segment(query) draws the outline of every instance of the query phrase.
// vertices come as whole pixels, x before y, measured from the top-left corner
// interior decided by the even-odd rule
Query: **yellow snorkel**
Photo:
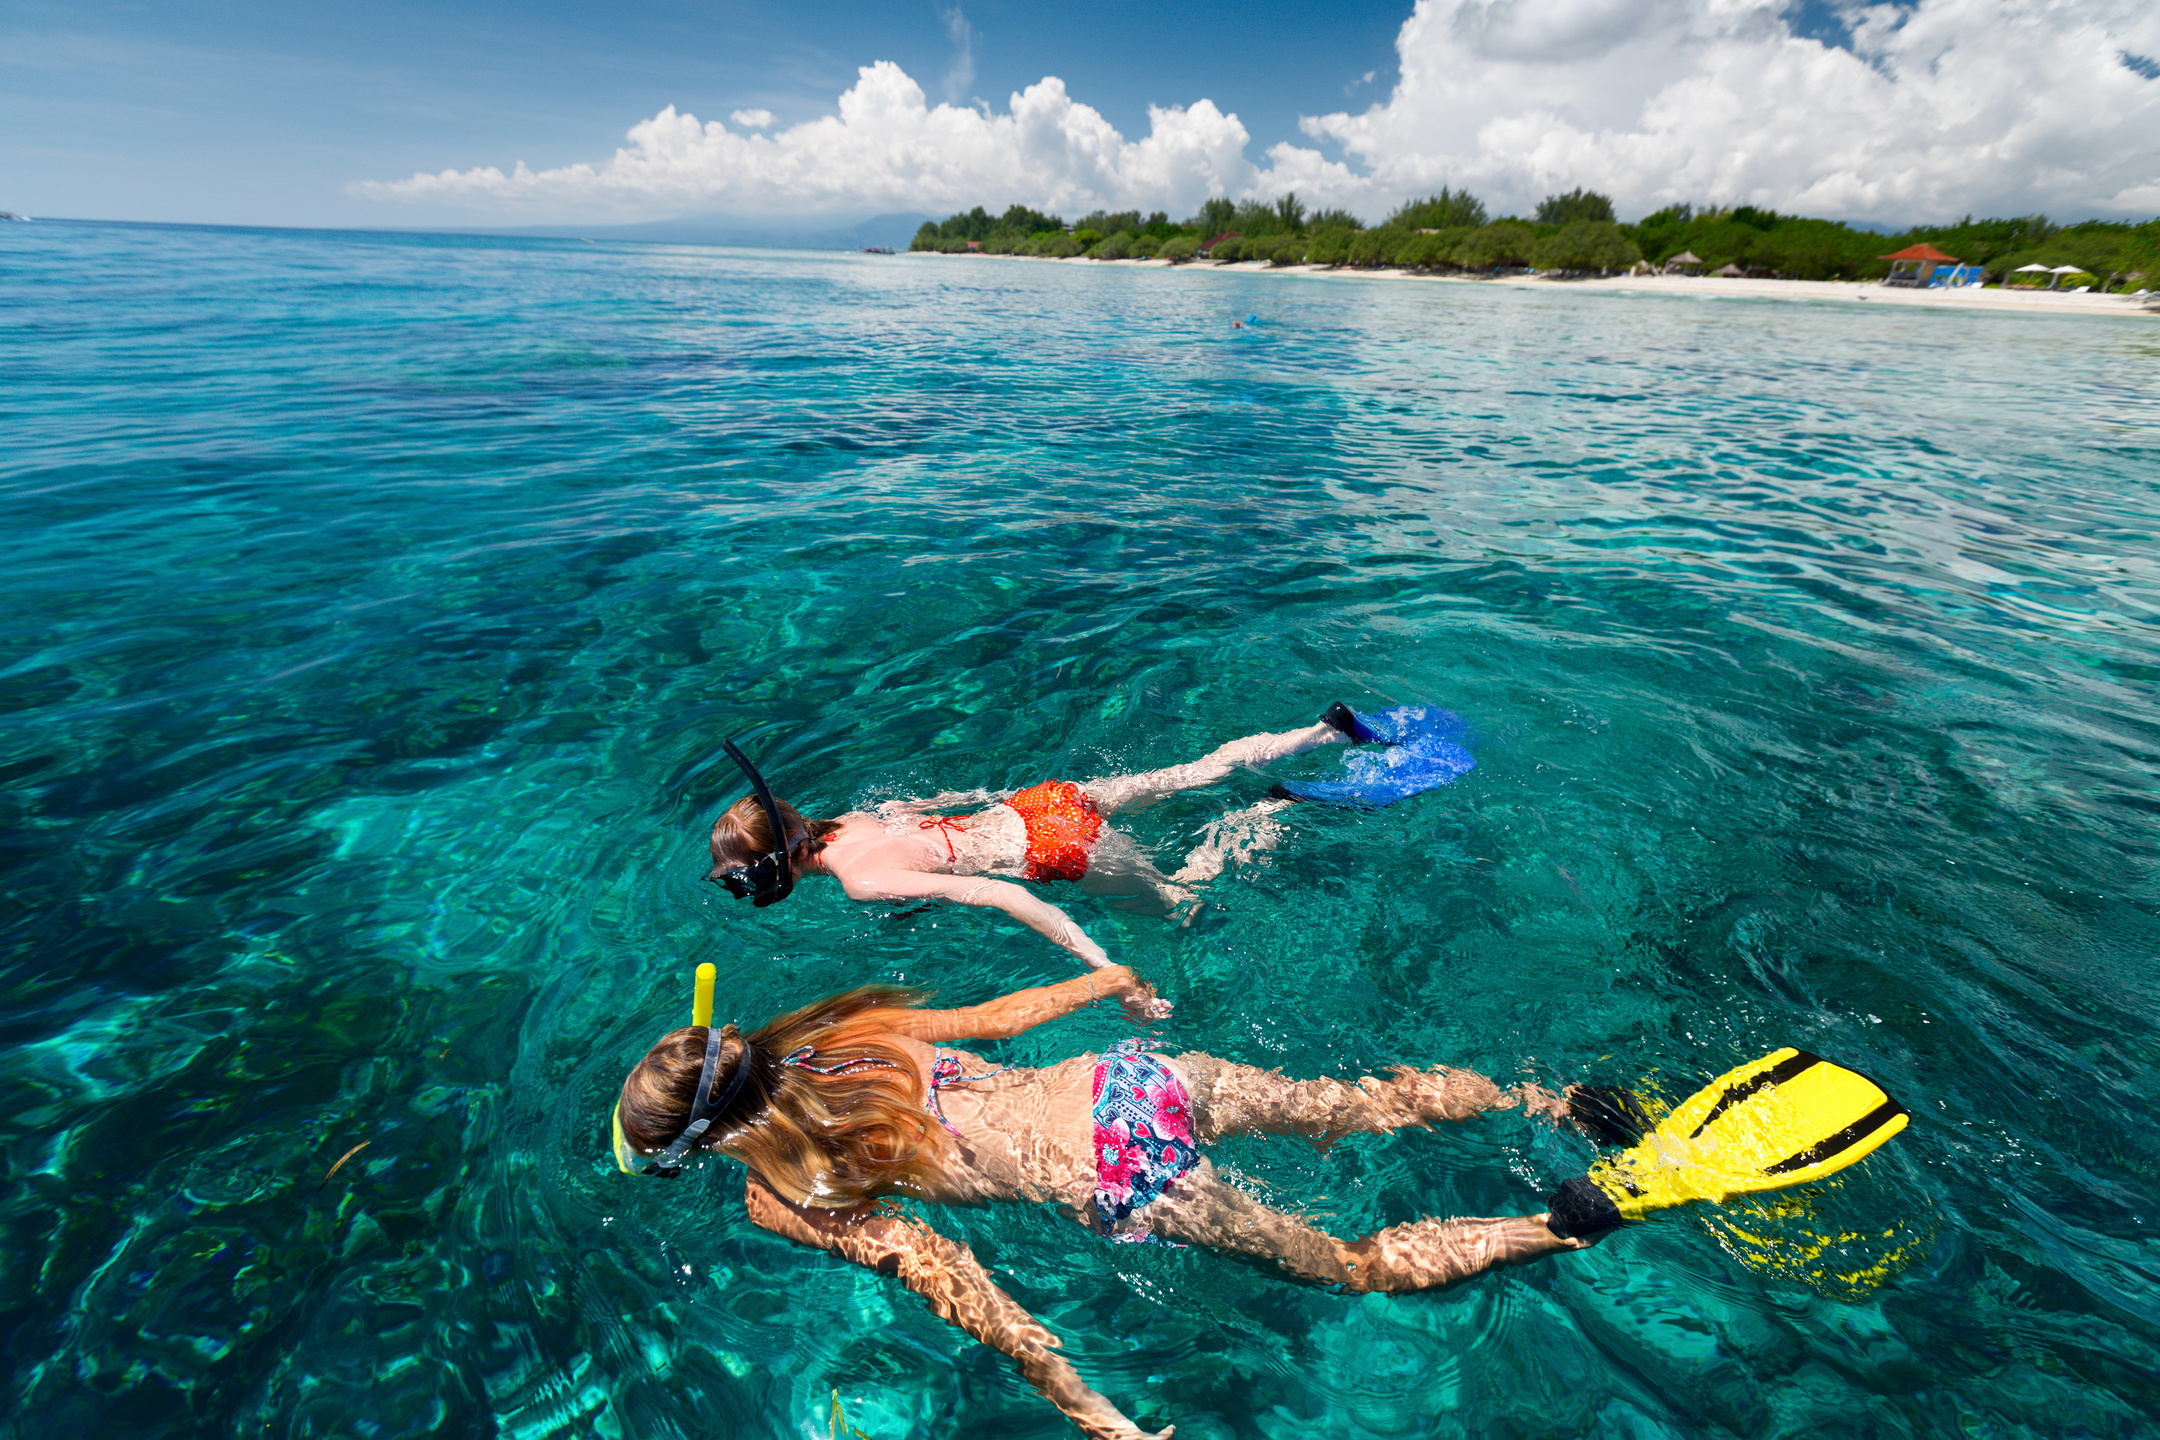
[[[707,962],[697,966],[694,981],[692,1027],[711,1027],[717,972],[715,964]],[[625,1174],[637,1174],[645,1170],[645,1163],[637,1160],[630,1148],[623,1132],[619,1097],[611,1116],[612,1150],[618,1169]]]
[[[692,1027],[709,1027],[712,1020],[717,971],[713,962],[699,964],[695,972],[694,985]]]

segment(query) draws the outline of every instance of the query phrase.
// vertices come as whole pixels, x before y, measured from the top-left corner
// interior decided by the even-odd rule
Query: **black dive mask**
[[[731,740],[723,742],[725,751],[750,780],[778,848],[746,864],[736,866],[708,878],[719,880],[735,898],[751,898],[758,909],[780,902],[791,893],[795,879],[791,856],[791,839],[778,806],[763,776]]]

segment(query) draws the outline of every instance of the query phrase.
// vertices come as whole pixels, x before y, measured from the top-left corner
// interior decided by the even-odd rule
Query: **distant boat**
[[[891,255],[895,253],[890,247],[876,246],[870,246],[861,248],[861,253],[879,255]]]
[[[0,211],[0,222],[12,221],[16,222],[29,223],[31,218],[26,215],[21,215],[10,212]]]

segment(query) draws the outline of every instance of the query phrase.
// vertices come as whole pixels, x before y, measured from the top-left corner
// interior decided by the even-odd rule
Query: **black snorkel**
[[[723,884],[735,898],[751,898],[758,909],[783,901],[791,893],[796,878],[791,857],[792,844],[779,807],[762,775],[731,739],[722,742],[725,751],[750,780],[755,794],[768,819],[776,849],[749,862],[708,877]]]

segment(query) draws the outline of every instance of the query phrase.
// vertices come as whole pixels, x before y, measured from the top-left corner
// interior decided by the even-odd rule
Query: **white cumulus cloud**
[[[1849,49],[1794,34],[1780,5],[1756,0],[1419,0],[1398,41],[1402,78],[1389,99],[1365,111],[1306,118],[1308,136],[1336,141],[1375,197],[1467,185],[1499,209],[1528,207],[1543,195],[1580,184],[1612,193],[1626,214],[1676,201],[1750,203],[1803,213],[1891,221],[2039,210],[2063,214],[2160,210],[2160,84],[2140,60],[2160,53],[2160,9],[2143,0],[1922,0],[1914,6],[1852,4],[1839,14],[1852,35]],[[1278,147],[1274,168],[1286,177],[1320,158]]]
[[[2145,0],[1848,0],[1834,13],[1850,40],[1836,45],[1795,33],[1782,0],[1418,0],[1398,36],[1400,82],[1370,109],[1304,118],[1305,143],[1279,142],[1253,161],[1245,126],[1210,100],[1151,108],[1149,134],[1130,141],[1052,76],[1009,96],[1006,111],[928,102],[921,85],[889,61],[865,66],[830,115],[774,131],[770,111],[736,110],[730,127],[669,108],[634,126],[610,160],[548,169],[477,167],[353,185],[364,196],[520,213],[654,215],[720,210],[744,215],[953,209],[1023,203],[1073,214],[1099,206],[1189,211],[1204,197],[1298,193],[1313,204],[1346,206],[1375,218],[1404,198],[1446,185],[1471,188],[1501,213],[1580,184],[1612,194],[1626,216],[1676,201],[1757,204],[1800,213],[1897,222],[1979,213],[2154,214],[2160,206],[2160,8]],[[956,7],[944,13],[956,44],[952,94],[972,75],[973,33]]]
[[[1244,154],[1250,136],[1240,122],[1208,101],[1150,109],[1150,134],[1128,141],[1095,110],[1070,98],[1061,79],[1047,78],[1011,96],[1005,114],[946,104],[930,106],[920,85],[894,64],[881,62],[861,69],[857,83],[840,97],[836,113],[765,135],[745,133],[669,108],[633,127],[610,160],[537,171],[489,167],[416,174],[406,180],[360,183],[354,191],[377,198],[456,202],[557,212],[580,208],[649,214],[714,208],[744,214],[888,209],[937,210],[1018,203],[1073,211],[1119,201],[1179,210],[1212,195],[1248,189],[1255,170]]]

